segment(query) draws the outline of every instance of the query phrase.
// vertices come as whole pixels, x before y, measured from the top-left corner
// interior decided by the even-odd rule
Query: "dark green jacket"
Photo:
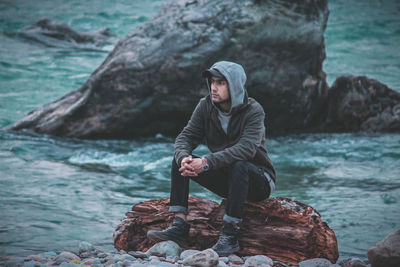
[[[243,103],[231,110],[231,116],[226,135],[222,128],[218,116],[218,111],[216,106],[212,102],[209,95],[201,99],[195,109],[187,125],[178,136],[175,142],[175,157],[176,163],[180,166],[181,160],[185,157],[191,155],[193,150],[201,143],[206,144],[212,153],[206,156],[210,169],[217,169],[227,167],[237,161],[248,161],[262,168],[269,173],[272,179],[276,182],[276,176],[275,171],[267,152],[265,145],[265,129],[264,122],[265,114],[261,105],[256,100],[247,97],[246,91]]]

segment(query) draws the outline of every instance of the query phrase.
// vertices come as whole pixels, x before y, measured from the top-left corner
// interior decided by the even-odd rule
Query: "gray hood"
[[[214,64],[210,69],[215,69],[219,71],[226,79],[228,83],[229,87],[232,104],[230,112],[237,107],[241,106],[243,104],[247,103],[247,94],[244,86],[247,78],[244,70],[242,66],[236,63],[227,61],[219,61]],[[207,83],[209,90],[211,89],[208,78]]]

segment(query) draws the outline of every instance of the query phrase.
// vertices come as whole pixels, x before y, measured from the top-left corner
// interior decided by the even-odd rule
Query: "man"
[[[246,75],[242,66],[232,62],[223,61],[215,63],[210,69],[205,70],[203,74],[210,92],[206,97],[201,99],[194,111],[187,125],[177,137],[175,143],[174,159],[172,163],[171,176],[170,212],[174,212],[175,216],[172,226],[165,230],[159,231],[152,230],[147,233],[148,237],[155,240],[172,240],[184,247],[188,245],[189,225],[186,220],[188,209],[189,179],[193,180],[218,195],[227,199],[226,213],[223,218],[224,224],[218,241],[212,248],[221,256],[227,256],[239,250],[238,238],[239,230],[238,224],[242,221],[244,201],[247,200],[256,202],[266,199],[273,192],[275,185],[275,170],[268,156],[265,146],[265,131],[264,120],[265,116],[262,106],[252,98],[248,97],[244,86],[246,79]],[[211,153],[202,159],[192,155],[192,151],[204,140]]]

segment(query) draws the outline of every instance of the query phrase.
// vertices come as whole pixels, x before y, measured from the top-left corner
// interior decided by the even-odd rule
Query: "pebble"
[[[48,262],[48,259],[46,258],[44,258],[38,255],[29,255],[27,258],[40,263],[44,263],[43,264]]]
[[[144,259],[148,257],[147,254],[144,253],[139,251],[131,251],[127,253],[130,255],[131,255],[136,258]]]
[[[229,262],[229,258],[227,257],[221,257],[220,256],[219,261],[225,262],[223,263],[228,263]]]
[[[269,257],[262,255],[255,255],[257,256],[252,256],[246,259],[245,263],[244,264],[245,267],[261,267],[261,266],[265,267],[270,266],[272,267],[273,263],[272,259],[269,258]]]
[[[328,260],[323,258],[313,258],[315,259],[311,259],[303,261],[299,263],[299,267],[328,267],[333,264]]]
[[[179,256],[181,252],[181,249],[178,244],[172,241],[165,241],[157,243],[146,252],[146,254],[152,255],[157,254],[162,254],[168,256]]]
[[[217,253],[213,250],[211,248],[192,255],[184,259],[182,263],[185,265],[188,265],[200,267],[206,267],[218,265],[219,261],[219,257]]]
[[[50,252],[45,252],[38,254],[38,256],[49,259],[54,257],[57,256],[57,253],[53,251],[48,251]]]
[[[230,262],[233,264],[239,265],[244,264],[244,263],[243,259],[238,256],[234,254],[232,254],[228,256]]]
[[[339,265],[342,267],[367,267],[367,264],[360,259],[358,258],[349,258],[341,261]]]
[[[189,249],[184,251],[180,254],[180,258],[183,260],[189,256],[196,254],[200,252],[200,250],[195,250]]]
[[[23,267],[46,267],[46,264],[41,263],[36,261],[26,261],[25,263],[24,261]]]

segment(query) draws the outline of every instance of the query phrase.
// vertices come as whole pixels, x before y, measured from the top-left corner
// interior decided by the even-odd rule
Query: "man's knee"
[[[231,169],[234,171],[247,172],[249,167],[249,165],[250,163],[246,161],[236,161],[236,162],[232,164]]]
[[[237,161],[231,165],[231,173],[230,177],[231,181],[232,179],[236,181],[239,179],[239,180],[243,180],[247,182],[248,182],[249,178],[248,172],[249,166],[249,162],[245,161]]]

